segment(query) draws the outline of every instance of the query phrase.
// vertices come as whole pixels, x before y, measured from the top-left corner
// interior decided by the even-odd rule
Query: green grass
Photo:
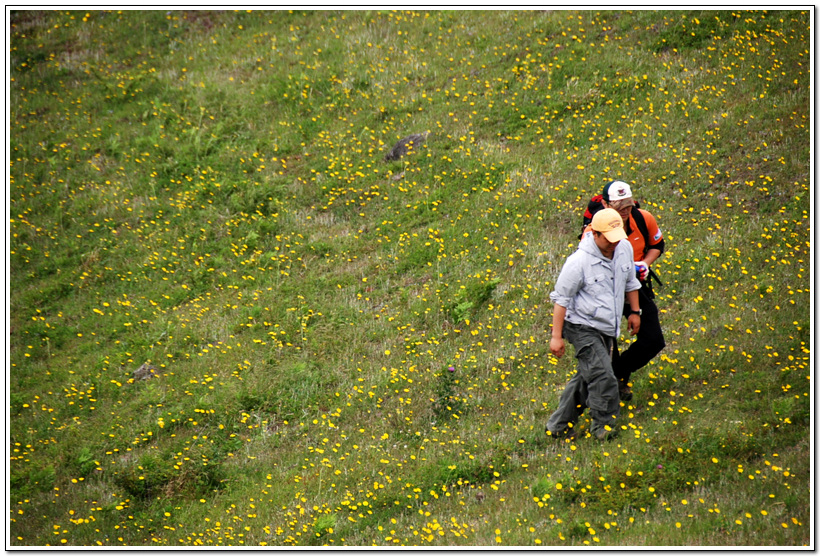
[[[811,352],[810,11],[543,11],[539,12],[414,11],[12,12],[10,18],[9,269],[9,544],[15,546],[801,546],[811,544],[810,499]],[[635,399],[622,407],[621,436],[606,445],[580,435],[576,443],[550,444],[542,431],[574,366],[549,355],[550,291],[566,256],[573,252],[586,200],[613,178],[629,181],[666,234],[667,252],[654,266],[665,285],[656,291],[668,347],[635,377]],[[386,163],[383,156],[402,136],[430,131],[427,141],[404,159]],[[148,361],[161,376],[136,383],[131,373]]]

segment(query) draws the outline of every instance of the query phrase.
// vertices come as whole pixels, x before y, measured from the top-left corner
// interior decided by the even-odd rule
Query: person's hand
[[[649,275],[649,265],[642,261],[637,261],[639,262],[635,262],[635,268],[638,279],[645,282]]]
[[[641,322],[640,315],[632,313],[634,314],[629,315],[628,320],[628,328],[632,336],[636,335],[639,331]]]
[[[550,338],[550,351],[555,357],[560,358],[564,355],[565,351],[565,344],[563,338]]]

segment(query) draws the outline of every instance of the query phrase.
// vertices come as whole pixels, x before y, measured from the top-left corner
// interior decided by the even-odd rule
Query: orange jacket
[[[653,215],[647,211],[642,209],[638,209],[643,216],[647,227],[649,239],[649,245],[646,244],[643,234],[640,231],[631,213],[628,221],[625,228],[628,238],[633,247],[635,262],[644,260],[646,250],[653,249],[664,250],[664,240],[663,235]],[[584,235],[593,231],[590,224],[584,231]]]

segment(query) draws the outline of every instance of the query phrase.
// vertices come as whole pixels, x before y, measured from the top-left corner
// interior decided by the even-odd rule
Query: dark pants
[[[632,373],[643,367],[659,353],[665,346],[665,341],[660,325],[658,308],[650,296],[652,291],[642,287],[639,291],[639,303],[642,311],[640,328],[635,340],[624,353],[619,353],[617,346],[615,347],[612,364],[614,374],[619,381],[629,382]],[[626,305],[624,314],[627,315],[630,308]]]
[[[615,339],[604,335],[590,327],[564,322],[564,337],[574,346],[577,363],[577,372],[569,381],[560,397],[558,409],[548,418],[547,429],[557,436],[566,432],[570,424],[574,424],[588,406],[593,422],[590,430],[593,434],[608,425],[614,428],[614,423],[620,413],[620,402],[617,381],[612,371],[611,362],[611,350],[615,343]]]

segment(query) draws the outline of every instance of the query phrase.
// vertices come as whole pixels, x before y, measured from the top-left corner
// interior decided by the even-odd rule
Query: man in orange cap
[[[561,396],[557,410],[550,417],[546,426],[548,435],[555,437],[574,437],[573,427],[585,408],[589,407],[592,419],[591,434],[600,441],[614,437],[618,432],[614,425],[620,411],[619,385],[612,368],[612,356],[626,299],[631,309],[628,318],[628,328],[634,336],[641,326],[638,292],[641,286],[634,269],[632,244],[627,239],[622,218],[615,209],[607,208],[597,212],[592,219],[591,232],[584,235],[577,251],[568,257],[549,297],[554,304],[552,332],[550,343],[551,354],[559,358],[565,354],[564,337],[574,345],[578,371],[570,380]]]

